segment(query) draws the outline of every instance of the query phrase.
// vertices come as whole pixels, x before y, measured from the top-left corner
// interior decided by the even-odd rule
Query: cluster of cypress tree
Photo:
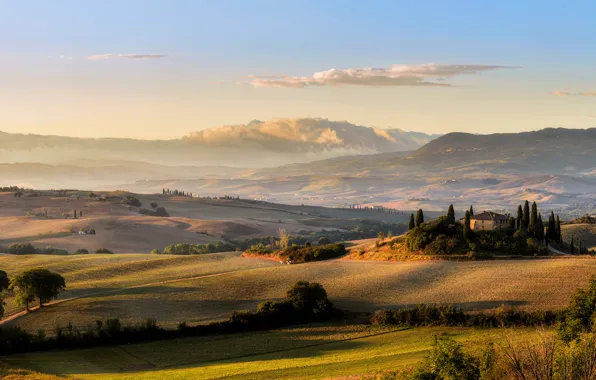
[[[422,209],[418,209],[417,213],[415,218],[413,212],[410,216],[409,226],[409,230],[411,230],[414,228],[419,226],[424,223],[424,214]]]
[[[184,196],[188,197],[192,197],[193,196],[192,193],[188,192],[180,191],[176,189],[172,190],[168,189],[162,189],[162,194],[165,195]]]
[[[545,238],[549,241],[554,241],[560,244],[562,241],[562,237],[560,225],[560,219],[557,214],[556,218],[554,212],[551,212],[546,230]]]

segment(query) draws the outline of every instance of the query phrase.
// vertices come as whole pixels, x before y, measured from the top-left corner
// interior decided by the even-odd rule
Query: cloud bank
[[[184,138],[184,142],[212,147],[234,147],[240,150],[250,150],[262,152],[305,153],[321,154],[325,152],[325,157],[347,154],[365,154],[408,150],[415,149],[431,140],[435,137],[423,133],[405,132],[399,129],[381,129],[355,125],[344,121],[333,121],[317,118],[303,118],[299,119],[280,118],[267,121],[253,121],[247,124],[221,126],[192,133]]]
[[[311,86],[436,86],[447,87],[452,85],[444,82],[456,76],[475,74],[480,72],[500,69],[515,68],[510,66],[488,65],[462,65],[440,64],[423,64],[421,65],[393,65],[388,68],[369,68],[335,69],[314,73],[311,77],[299,76],[257,76],[251,75],[249,83],[255,87],[300,88]]]
[[[571,91],[554,91],[550,94],[557,96],[586,96],[591,97],[596,96],[596,91],[577,92]]]
[[[167,55],[157,54],[101,54],[97,55],[92,55],[87,57],[88,60],[96,61],[100,60],[117,59],[126,59],[139,60],[154,59],[158,59],[167,57]]]

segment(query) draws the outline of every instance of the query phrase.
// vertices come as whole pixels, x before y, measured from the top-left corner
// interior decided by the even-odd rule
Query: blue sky
[[[144,138],[175,138],[194,130],[275,117],[319,117],[346,120],[359,124],[440,133],[456,130],[483,133],[557,127],[596,127],[596,44],[596,1],[515,1],[484,2],[478,1],[176,1],[0,1],[0,84],[0,130],[10,132],[66,134],[81,136],[124,136]],[[313,79],[314,73],[335,69],[384,68],[403,64],[410,79],[410,69],[429,63],[448,65],[490,65],[473,73],[458,73],[445,77],[431,76],[427,81],[451,86],[404,85],[401,76],[389,86],[365,80],[356,84]],[[160,58],[134,59],[133,55],[166,55]],[[271,76],[287,75],[279,82],[271,83]],[[263,76],[260,87],[249,75]],[[95,61],[88,57],[109,54]],[[381,73],[383,79],[396,73]]]

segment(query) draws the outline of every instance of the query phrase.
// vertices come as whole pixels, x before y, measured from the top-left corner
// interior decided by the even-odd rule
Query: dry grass
[[[596,251],[596,224],[573,224],[571,225],[562,225],[561,227],[564,240],[568,242],[573,234],[575,242],[576,249],[578,245],[578,239],[581,239],[583,246],[584,247],[592,251]]]
[[[423,303],[438,303],[453,304],[468,310],[492,310],[503,304],[529,310],[552,310],[564,306],[575,289],[587,285],[589,279],[596,271],[596,260],[587,259],[459,262],[432,261],[422,262],[381,262],[341,260],[295,265],[280,265],[270,261],[241,258],[231,254],[171,259],[180,264],[127,274],[116,269],[114,278],[106,278],[107,272],[90,268],[82,273],[97,276],[94,280],[76,271],[71,272],[71,277],[81,276],[80,280],[72,285],[89,287],[109,284],[110,293],[82,298],[46,308],[18,319],[16,323],[33,331],[42,328],[52,332],[56,325],[71,322],[82,327],[97,320],[115,316],[127,323],[140,322],[151,316],[164,326],[173,327],[179,322],[200,323],[225,318],[234,310],[253,309],[264,300],[283,298],[287,289],[298,280],[316,281],[324,285],[332,301],[341,308],[357,311],[372,311],[382,308],[392,308]],[[187,274],[201,269],[203,265],[212,269],[201,272],[205,274],[224,271],[235,266],[239,271],[212,277],[161,284],[139,288],[117,289],[124,284],[132,284],[144,280],[155,282],[193,268]],[[199,259],[196,266],[189,265],[184,259]]]

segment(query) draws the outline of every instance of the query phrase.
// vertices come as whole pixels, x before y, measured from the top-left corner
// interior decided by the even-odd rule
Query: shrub
[[[150,254],[162,254],[162,252],[158,249],[154,249],[150,251]]]
[[[79,249],[74,253],[79,254],[89,254],[89,251],[86,249]]]
[[[292,246],[278,252],[281,259],[296,263],[317,261],[335,258],[345,255],[347,252],[343,244],[327,244],[329,245],[317,246]]]
[[[163,254],[181,255],[202,254],[234,251],[235,247],[230,244],[221,242],[215,242],[217,243],[197,244],[193,245],[193,244],[182,243],[170,245],[166,246],[163,251]]]
[[[113,254],[113,252],[106,248],[105,248],[101,247],[103,248],[99,248],[94,252],[97,254]]]
[[[30,243],[13,243],[8,246],[6,251],[10,254],[34,254],[38,253],[38,250]]]

